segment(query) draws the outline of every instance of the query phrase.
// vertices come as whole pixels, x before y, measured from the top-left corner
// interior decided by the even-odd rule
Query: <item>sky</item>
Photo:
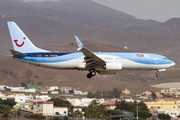
[[[112,8],[128,14],[132,15],[137,18],[140,19],[146,19],[146,20],[150,19],[159,21],[164,22],[172,18],[176,17],[180,17],[180,0],[92,0],[99,3]]]
[[[180,17],[180,0],[92,0],[98,3],[120,11],[131,15],[139,19],[143,19],[147,20],[150,19],[162,22],[164,22],[172,18],[176,17],[176,18]],[[58,1],[56,0],[45,0],[48,1]],[[46,1],[44,0],[34,0],[37,1]],[[26,1],[32,1],[30,0],[23,0]]]

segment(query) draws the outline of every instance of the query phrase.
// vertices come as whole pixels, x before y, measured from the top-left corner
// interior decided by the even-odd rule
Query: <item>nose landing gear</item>
[[[160,77],[160,73],[158,73],[157,72],[156,77]]]
[[[91,72],[87,74],[87,78],[90,78],[96,75],[96,73],[95,69],[91,69],[90,71]]]

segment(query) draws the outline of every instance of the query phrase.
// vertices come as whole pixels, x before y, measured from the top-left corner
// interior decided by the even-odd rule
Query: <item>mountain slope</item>
[[[180,18],[173,18],[161,24],[157,27],[155,28],[154,32],[157,33],[161,34],[176,35],[180,35]]]
[[[129,19],[135,19],[134,17],[125,13],[115,10],[112,9],[105,6],[99,4],[91,0],[63,0],[59,1],[52,1],[36,2],[32,3],[34,2],[28,3],[35,6],[39,8],[49,8],[54,10],[67,12],[72,13],[83,13],[89,15],[91,14],[97,16],[111,17]]]

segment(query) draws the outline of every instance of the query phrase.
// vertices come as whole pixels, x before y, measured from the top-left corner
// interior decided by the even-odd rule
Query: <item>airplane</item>
[[[17,25],[14,21],[11,21],[7,22],[12,42],[13,46],[14,49],[9,49],[12,54],[13,58],[23,62],[37,66],[55,69],[72,70],[86,70],[90,72],[87,74],[87,78],[91,78],[96,75],[96,73],[100,74],[101,75],[112,75],[116,74],[117,71],[128,70],[157,70],[157,72],[156,76],[159,77],[160,75],[159,71],[166,71],[166,69],[171,67],[175,65],[175,63],[167,58],[167,57],[161,55],[148,53],[140,53],[106,52],[92,52],[85,47],[83,45],[77,36],[75,34],[75,37],[78,47],[77,51],[82,51],[80,52],[53,52],[42,49],[35,46],[23,32]]]

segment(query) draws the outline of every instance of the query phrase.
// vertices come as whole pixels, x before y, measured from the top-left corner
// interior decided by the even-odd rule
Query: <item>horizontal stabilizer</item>
[[[24,54],[20,52],[13,50],[10,49],[10,51],[14,56],[23,57],[28,55],[26,54]]]

